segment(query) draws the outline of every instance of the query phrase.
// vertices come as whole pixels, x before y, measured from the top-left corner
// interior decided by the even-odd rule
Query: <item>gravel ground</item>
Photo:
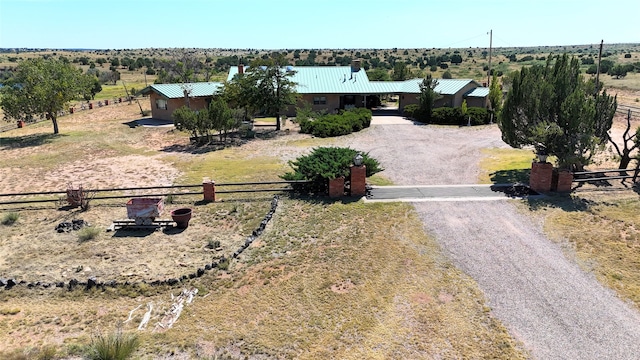
[[[512,203],[501,201],[497,202],[414,203],[423,220],[427,231],[433,234],[454,264],[476,280],[485,294],[494,314],[536,359],[640,359],[640,314],[598,283],[592,274],[583,272],[574,261],[566,257],[559,245],[547,239],[541,229],[541,225],[520,213]],[[496,126],[469,128],[458,128],[414,125],[394,117],[376,117],[370,129],[346,138],[344,144],[360,150],[369,151],[387,169],[384,174],[398,185],[471,184],[476,182],[481,147],[507,147],[500,139],[500,133]]]

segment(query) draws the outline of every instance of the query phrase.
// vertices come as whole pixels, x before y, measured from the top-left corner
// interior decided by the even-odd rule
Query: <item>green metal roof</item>
[[[437,84],[434,91],[443,95],[453,95],[457,93],[470,83],[473,83],[478,86],[480,85],[477,82],[471,79],[437,79]],[[404,81],[402,88],[402,93],[420,93],[420,85],[423,79],[418,78]]]
[[[489,94],[490,89],[486,87],[479,87],[473,89],[465,94],[465,97],[476,97],[483,98],[488,96]]]
[[[296,89],[299,94],[363,94],[368,95],[372,94],[407,93],[420,93],[419,86],[423,79],[414,79],[403,81],[369,81],[367,74],[363,69],[357,72],[352,72],[351,66],[287,66],[286,69],[294,72],[290,80],[298,84]],[[476,81],[469,79],[437,79],[438,83],[434,91],[444,95],[453,95],[457,93],[470,83],[480,86]],[[227,81],[231,81],[238,72],[238,67],[233,66],[230,70]],[[244,73],[248,70],[249,66],[244,66]]]
[[[296,91],[301,94],[375,94],[396,93],[398,89],[398,82],[370,82],[365,70],[353,71],[350,66],[287,66],[285,71],[292,71],[291,81],[297,83]],[[230,81],[238,74],[238,67],[231,67],[227,80]],[[245,72],[249,69],[245,66]]]
[[[217,92],[224,84],[217,82],[198,82],[196,83],[187,83],[165,84],[156,84],[150,85],[140,91],[143,94],[149,94],[150,92],[154,92],[168,99],[180,98],[184,97],[184,91],[187,90],[190,97],[202,97],[211,96]]]

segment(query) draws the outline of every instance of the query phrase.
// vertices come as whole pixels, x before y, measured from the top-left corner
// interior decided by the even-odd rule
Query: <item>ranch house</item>
[[[288,66],[282,70],[291,72],[291,80],[296,83],[296,91],[301,95],[297,107],[309,103],[314,111],[326,111],[330,113],[355,107],[375,107],[379,102],[380,96],[386,94],[398,95],[399,99],[398,109],[401,113],[406,105],[417,104],[420,91],[419,85],[423,79],[414,79],[403,81],[369,81],[367,74],[360,66],[360,60],[354,60],[350,66]],[[151,97],[152,118],[170,120],[172,112],[189,101],[189,106],[195,110],[207,107],[213,96],[223,85],[221,82],[174,84],[152,84],[140,92]],[[436,102],[435,107],[460,107],[465,99],[469,107],[487,107],[489,89],[470,79],[439,79],[435,90],[443,96]],[[248,66],[241,65],[230,69],[227,81],[231,81],[239,74],[243,74],[248,70]],[[290,106],[286,112],[286,116],[295,116],[295,106]]]
[[[149,95],[151,104],[152,118],[156,119],[172,121],[172,115],[174,111],[188,102],[191,109],[202,109],[208,107],[214,94],[224,85],[218,82],[199,82],[197,83],[171,84],[156,84],[150,85],[140,91],[140,94]]]

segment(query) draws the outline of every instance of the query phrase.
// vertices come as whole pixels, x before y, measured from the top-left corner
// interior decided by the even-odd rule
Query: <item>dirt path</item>
[[[513,204],[502,202],[415,203],[415,207],[424,220],[425,228],[436,237],[446,253],[456,265],[477,281],[484,292],[495,316],[500,319],[531,353],[536,359],[640,359],[637,346],[640,341],[640,314],[599,284],[592,274],[585,273],[571,259],[567,259],[559,245],[547,239],[543,233],[540,224],[519,212]],[[497,127],[459,128],[394,124],[391,118],[375,119],[371,129],[348,138],[346,145],[368,151],[386,167],[385,175],[399,185],[432,184],[468,184],[476,182],[481,147],[505,147]]]

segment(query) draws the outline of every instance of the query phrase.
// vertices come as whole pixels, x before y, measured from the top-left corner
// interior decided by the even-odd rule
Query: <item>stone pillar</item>
[[[552,190],[559,192],[571,192],[573,180],[573,175],[570,171],[564,170],[560,170],[554,169],[553,179]]]
[[[208,178],[203,178],[203,183],[204,201],[213,202],[215,202],[215,182],[211,180]]]
[[[533,162],[531,171],[530,176],[529,184],[531,189],[537,192],[548,192],[551,190],[553,174],[553,165],[550,163]]]
[[[340,177],[338,178],[329,180],[329,197],[332,198],[338,198],[343,196],[344,194],[344,177]]]
[[[361,165],[359,166],[351,166],[350,171],[350,196],[356,196],[360,197],[366,195],[366,165]]]

